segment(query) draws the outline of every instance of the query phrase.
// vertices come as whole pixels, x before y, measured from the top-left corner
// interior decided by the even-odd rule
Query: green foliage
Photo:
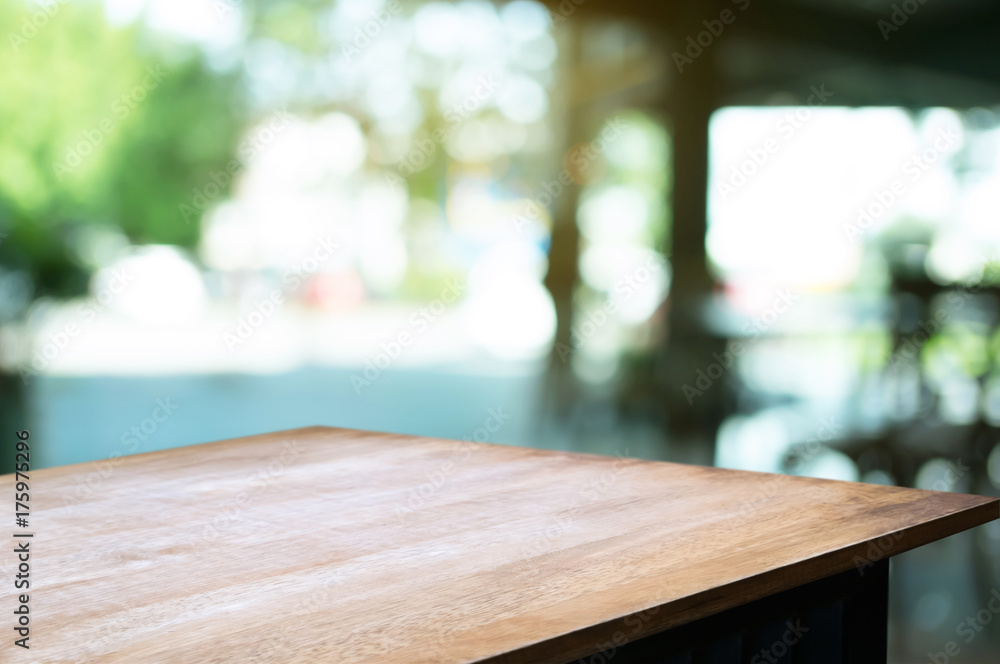
[[[233,153],[239,124],[233,101],[235,81],[209,71],[194,48],[182,54],[157,50],[154,38],[134,27],[117,29],[106,26],[99,2],[57,3],[46,15],[38,6],[15,0],[0,0],[0,24],[6,27],[0,51],[0,233],[9,235],[0,246],[0,264],[28,271],[34,281],[37,295],[69,295],[81,292],[86,282],[86,267],[77,261],[70,240],[74,228],[92,223],[122,230],[135,243],[171,243],[191,247],[198,239],[198,225],[184,223],[177,206],[190,202],[193,188],[203,185],[210,171],[222,168]]]

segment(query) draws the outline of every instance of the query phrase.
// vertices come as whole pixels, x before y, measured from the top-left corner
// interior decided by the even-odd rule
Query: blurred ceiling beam
[[[959,16],[920,17],[920,9],[897,31],[889,32],[887,41],[883,36],[877,21],[888,18],[889,13],[866,12],[863,16],[800,3],[775,0],[767,3],[756,3],[731,26],[732,34],[766,41],[777,40],[804,51],[823,49],[853,58],[886,65],[915,68],[982,82],[1000,89],[1000,70],[995,65],[997,28],[1000,24],[1000,14],[995,6],[986,6],[974,12],[964,12]],[[932,92],[929,88],[927,104],[933,106]]]
[[[639,0],[586,0],[577,7],[573,0],[547,0],[546,4],[555,16],[565,16],[568,2],[576,8],[570,16],[630,18],[640,25],[653,25],[669,37],[675,49],[704,28],[700,21],[716,19],[724,8],[735,10],[736,18],[712,49],[735,37],[759,42],[762,46],[781,45],[800,52],[819,51],[850,58],[846,64],[858,62],[890,67],[904,67],[951,76],[983,87],[965,85],[969,91],[982,90],[983,100],[963,96],[971,105],[995,103],[1000,86],[1000,67],[996,66],[997,55],[996,36],[1000,31],[1000,3],[987,1],[951,11],[944,3],[935,8],[925,4],[886,40],[878,25],[879,19],[889,19],[891,8],[878,12],[842,2],[821,5],[813,2],[781,0],[754,0],[744,13],[739,11],[737,4],[719,0],[696,0],[656,3]],[[926,99],[913,99],[916,105],[940,105],[947,102],[934,99],[935,89],[928,86]],[[780,79],[780,72],[760,71],[758,75],[769,80]],[[759,84],[752,80],[733,82],[742,89]],[[722,81],[721,94],[729,93],[728,81]],[[895,100],[887,99],[883,104],[895,104]]]
[[[663,97],[663,83],[668,74],[669,61],[655,60],[641,54],[630,54],[624,60],[611,63],[598,60],[577,64],[571,75],[572,105],[587,105],[596,101],[603,105],[614,104],[616,99],[627,99],[629,104],[634,105],[650,104],[661,102]]]

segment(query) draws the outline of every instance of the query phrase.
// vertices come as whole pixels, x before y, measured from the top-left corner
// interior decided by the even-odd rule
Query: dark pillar
[[[698,57],[683,66],[675,75],[668,104],[669,114],[672,120],[674,177],[672,192],[673,229],[670,256],[673,268],[667,344],[660,359],[661,374],[666,386],[666,405],[672,455],[686,461],[708,463],[713,460],[715,435],[720,421],[724,379],[717,381],[701,395],[684,394],[684,385],[694,386],[697,370],[704,370],[715,361],[712,354],[724,351],[724,341],[710,336],[704,327],[701,310],[713,290],[713,279],[708,270],[705,241],[707,224],[708,148],[708,124],[717,100],[717,72],[714,55],[719,44],[712,44]],[[687,35],[696,35],[705,29],[701,21],[719,14],[704,14],[712,3],[689,3],[678,9],[682,18],[673,28],[674,39],[670,50],[683,50]]]

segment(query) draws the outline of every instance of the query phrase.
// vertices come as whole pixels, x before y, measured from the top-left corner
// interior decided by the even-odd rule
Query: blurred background
[[[481,441],[484,420],[501,411],[504,424],[486,439],[497,442],[1000,496],[1000,69],[996,41],[1000,6],[988,0],[895,3],[878,0],[708,0],[667,3],[609,0],[423,2],[419,0],[0,0],[0,425],[33,431],[35,468],[78,463],[315,423]],[[995,523],[894,558],[891,615],[892,662],[924,662],[954,639],[962,649],[953,662],[1000,662],[1000,620],[959,631],[1000,589],[1000,527]]]

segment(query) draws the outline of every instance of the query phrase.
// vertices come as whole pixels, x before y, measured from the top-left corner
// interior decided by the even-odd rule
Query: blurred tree
[[[72,296],[85,292],[93,261],[85,254],[83,236],[125,236],[133,243],[169,243],[190,247],[197,243],[199,224],[185,223],[178,206],[191,203],[194,188],[204,185],[211,171],[222,169],[234,153],[241,123],[234,77],[211,72],[195,47],[173,44],[138,26],[116,28],[106,25],[100,2],[51,2],[45,5],[15,0],[0,0],[0,131],[0,324],[23,316],[31,301],[42,296]],[[24,385],[20,376],[0,373],[0,426],[4,436],[24,427]],[[6,453],[0,461],[0,472],[10,468]]]
[[[233,153],[239,127],[233,78],[208,71],[196,50],[165,43],[135,26],[117,29],[105,25],[100,3],[53,3],[48,10],[16,0],[0,0],[0,25],[8,26],[0,54],[0,128],[0,233],[8,235],[0,246],[0,265],[27,273],[33,286],[33,296],[79,294],[85,290],[88,266],[74,251],[75,228],[95,225],[124,233],[133,243],[167,243],[193,247],[200,229],[179,215],[179,204],[191,204],[192,188],[203,184],[211,170],[223,168]]]

